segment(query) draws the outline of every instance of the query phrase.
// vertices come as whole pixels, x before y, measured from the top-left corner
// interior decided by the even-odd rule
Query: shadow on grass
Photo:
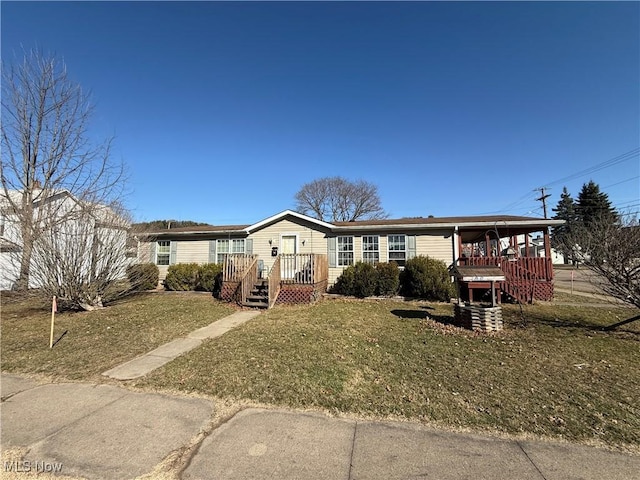
[[[426,306],[422,307],[425,310],[413,310],[397,309],[391,310],[392,314],[402,319],[430,319],[436,322],[446,325],[455,325],[453,316],[449,315],[437,315],[429,314],[426,310],[435,310],[431,307]]]
[[[128,303],[134,300],[142,299],[151,296],[154,292],[145,291],[140,292],[132,292],[126,295],[121,296],[114,299],[105,303],[105,307],[120,305]]]
[[[586,333],[598,333],[606,335],[614,335],[628,339],[640,341],[640,331],[631,329],[632,328],[622,326],[637,321],[636,317],[621,321],[614,324],[606,325],[584,319],[576,320],[562,320],[558,318],[551,318],[543,316],[533,315],[528,315],[525,311],[524,315],[525,319],[524,325],[530,325],[528,326],[542,325],[554,328],[570,331],[582,331]],[[523,326],[519,318],[517,321],[510,319],[509,324]]]
[[[417,310],[399,309],[390,310],[392,314],[402,319],[424,319],[429,318],[428,312],[423,310]]]

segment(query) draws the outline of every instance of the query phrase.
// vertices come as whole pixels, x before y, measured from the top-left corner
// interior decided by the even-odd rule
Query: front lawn
[[[57,379],[101,381],[102,372],[227,315],[235,311],[229,305],[215,300],[209,295],[186,293],[151,293],[129,298],[102,310],[76,313],[69,312],[56,314],[54,339],[58,340],[53,349],[49,349],[50,329],[50,306],[28,301],[9,301],[3,297],[1,313],[1,371],[29,374],[37,374]]]
[[[519,434],[532,434],[588,443],[605,444],[640,451],[640,322],[628,324],[610,333],[599,328],[636,315],[638,311],[613,305],[590,306],[572,305],[564,297],[562,304],[542,303],[532,306],[504,305],[505,330],[497,334],[476,333],[450,326],[452,305],[393,301],[325,300],[311,306],[278,307],[176,359],[147,377],[125,383],[146,389],[191,392],[232,400],[236,399],[297,408],[316,408],[336,413],[376,417],[401,417],[440,426]],[[100,311],[59,314],[56,318],[56,339],[66,332],[54,348],[49,350],[49,316],[46,305],[3,302],[1,321],[1,363],[4,372],[44,375],[58,380],[109,381],[100,375],[103,371],[233,312],[234,308],[204,295],[190,293],[166,294],[145,294]]]
[[[615,332],[600,332],[599,327],[630,317],[635,311],[622,308],[592,308],[547,304],[523,307],[505,306],[506,330],[498,335],[468,332],[442,323],[451,319],[451,305],[376,301],[332,300],[309,306],[279,307],[197,349],[134,384],[148,388],[179,390],[284,406],[325,409],[337,413],[403,417],[444,426],[565,438],[574,441],[624,446],[636,449],[640,446],[640,327],[632,323]]]

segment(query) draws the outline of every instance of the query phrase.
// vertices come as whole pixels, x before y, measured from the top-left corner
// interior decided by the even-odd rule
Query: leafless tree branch
[[[363,180],[352,182],[340,177],[325,177],[303,185],[296,195],[296,209],[302,213],[310,215],[324,221],[350,221],[388,218],[381,205],[381,201],[376,186]]]

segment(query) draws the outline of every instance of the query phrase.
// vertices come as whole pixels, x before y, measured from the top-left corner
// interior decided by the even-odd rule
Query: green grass
[[[443,323],[450,320],[451,305],[337,300],[306,306],[277,308],[159,369],[137,385],[159,389],[171,389],[292,407],[315,408],[372,416],[398,416],[451,427],[467,427],[515,434],[528,433],[585,442],[640,446],[640,329],[632,324],[614,333],[599,332],[599,327],[631,316],[632,309],[598,309],[594,312],[573,306],[536,305],[524,308],[525,322],[517,306],[505,306],[506,330],[499,334],[471,333]]]
[[[105,309],[82,313],[64,312],[56,315],[54,339],[58,340],[53,349],[49,349],[50,329],[50,306],[39,304],[34,301],[26,302],[3,301],[1,316],[1,358],[2,371],[29,374],[37,374],[58,379],[100,381],[102,372],[216,320],[233,312],[231,307],[215,300],[209,295],[153,293],[140,295],[121,301]]]

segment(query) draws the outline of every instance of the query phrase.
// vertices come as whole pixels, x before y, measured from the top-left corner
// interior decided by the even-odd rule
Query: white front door
[[[284,255],[281,259],[281,274],[283,279],[293,279],[296,271],[296,259],[295,255],[297,252],[297,235],[282,235],[281,240],[281,254]]]

